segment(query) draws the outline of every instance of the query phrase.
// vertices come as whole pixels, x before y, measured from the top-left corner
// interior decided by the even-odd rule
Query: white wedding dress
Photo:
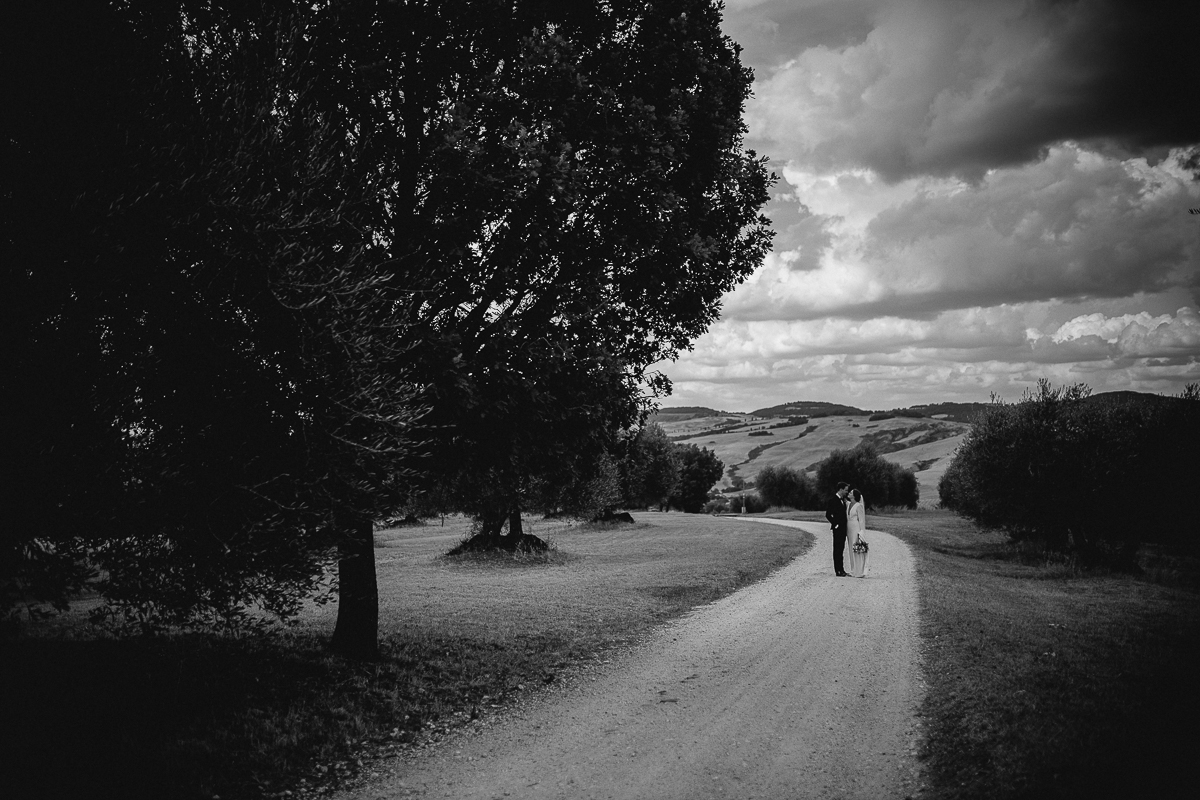
[[[847,513],[848,524],[845,556],[844,560],[847,573],[853,577],[861,578],[866,576],[869,568],[869,551],[865,553],[856,553],[853,548],[854,544],[866,531],[864,502],[859,501],[852,504]]]

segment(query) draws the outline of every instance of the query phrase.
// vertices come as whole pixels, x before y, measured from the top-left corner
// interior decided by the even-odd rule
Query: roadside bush
[[[1003,530],[1014,540],[1034,539],[1058,551],[1073,549],[1084,563],[1101,563],[1120,568],[1132,568],[1141,541],[1179,541],[1186,531],[1194,530],[1186,500],[1200,483],[1200,464],[1195,455],[1200,444],[1200,387],[1190,386],[1181,398],[1092,398],[1088,386],[1081,384],[1055,389],[1044,380],[1018,404],[993,403],[980,414],[939,483],[940,504],[987,527]],[[1194,534],[1186,544],[1196,547]]]
[[[769,508],[771,504],[766,501],[756,493],[752,493],[744,495],[746,513],[765,513]]]
[[[819,510],[824,507],[814,479],[802,471],[782,466],[769,466],[759,472],[755,481],[755,486],[759,494],[770,506],[789,506],[798,510]]]
[[[745,513],[764,513],[772,506],[758,495],[750,492],[725,495],[726,505],[721,513],[737,514],[742,512],[744,502]]]
[[[844,481],[862,492],[868,508],[873,509],[889,506],[894,506],[915,509],[919,498],[919,490],[914,473],[884,459],[871,444],[865,442],[850,450],[835,450],[818,465],[816,483],[818,497],[827,498],[834,494],[838,483]]]

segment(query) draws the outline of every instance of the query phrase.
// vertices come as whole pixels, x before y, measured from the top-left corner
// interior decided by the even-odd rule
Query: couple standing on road
[[[835,574],[839,577],[865,577],[868,569],[868,547],[862,535],[865,530],[865,504],[861,492],[840,481],[835,495],[829,502],[826,512],[826,518],[830,522],[833,534],[833,555]],[[849,564],[849,572],[844,567],[847,560]]]

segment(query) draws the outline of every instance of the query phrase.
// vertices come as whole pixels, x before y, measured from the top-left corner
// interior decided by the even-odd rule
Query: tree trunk
[[[339,595],[337,620],[330,646],[333,651],[345,656],[358,659],[374,659],[378,657],[378,589],[374,553],[373,525],[370,519],[355,516],[342,525],[343,540],[340,546],[338,567],[339,575]]]

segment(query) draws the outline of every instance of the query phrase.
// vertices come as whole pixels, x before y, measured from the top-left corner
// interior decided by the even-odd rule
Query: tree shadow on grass
[[[370,694],[394,692],[403,668],[393,661],[364,664],[343,661],[326,653],[323,640],[297,637],[240,638],[196,635],[150,639],[34,640],[5,641],[0,661],[0,685],[4,686],[2,758],[6,799],[75,797],[168,798],[254,797],[291,786],[319,762],[337,763],[368,730],[383,723],[369,716],[389,713],[395,704]],[[342,700],[352,692],[358,696],[348,707]]]

